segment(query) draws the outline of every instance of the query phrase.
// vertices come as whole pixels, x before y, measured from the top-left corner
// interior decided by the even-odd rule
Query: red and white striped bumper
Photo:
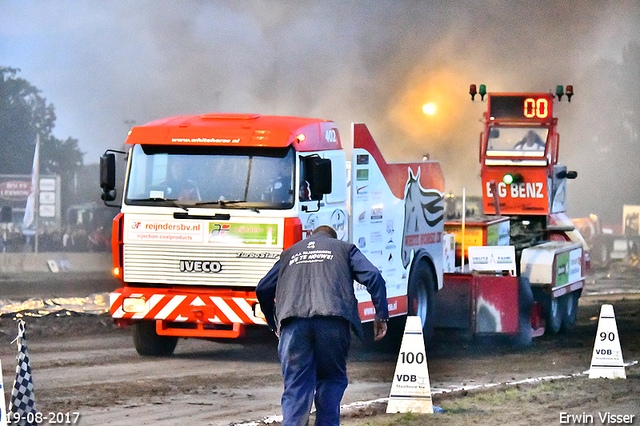
[[[157,289],[125,287],[110,293],[110,311],[112,318],[134,321],[141,320],[159,320],[165,322],[207,324],[266,324],[264,318],[255,316],[255,306],[258,302],[253,292],[232,292],[228,291],[218,292],[182,292],[175,290],[167,290],[164,294]],[[136,309],[130,309],[134,305]],[[131,301],[137,302],[132,305]]]

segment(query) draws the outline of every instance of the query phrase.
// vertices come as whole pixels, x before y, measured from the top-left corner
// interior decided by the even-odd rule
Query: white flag
[[[30,192],[27,201],[23,221],[24,230],[28,228],[35,222],[35,216],[36,198],[38,195],[39,169],[39,150],[40,140],[38,134],[37,137],[33,160],[31,184]]]

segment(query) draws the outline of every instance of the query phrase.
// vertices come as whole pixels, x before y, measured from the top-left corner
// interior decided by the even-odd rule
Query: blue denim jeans
[[[316,426],[340,426],[340,403],[348,382],[346,371],[347,357],[351,339],[349,322],[345,318],[333,317],[313,317],[311,318],[293,318],[285,320],[281,328],[278,348],[284,379],[284,391],[282,397],[283,426],[308,426],[309,416],[314,400],[316,408]]]

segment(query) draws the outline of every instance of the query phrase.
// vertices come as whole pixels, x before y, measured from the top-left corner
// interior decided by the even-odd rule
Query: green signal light
[[[514,176],[510,174],[505,174],[503,178],[503,182],[508,185],[512,184],[514,181]]]
[[[481,100],[484,100],[484,98],[487,93],[486,89],[486,85],[482,84],[479,87],[479,93],[481,97]]]
[[[503,182],[508,185],[515,184],[520,184],[524,182],[524,178],[520,173],[514,172],[516,173],[508,173],[503,176]]]

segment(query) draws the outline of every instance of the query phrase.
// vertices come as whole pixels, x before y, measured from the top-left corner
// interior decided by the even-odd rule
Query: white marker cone
[[[621,378],[626,379],[626,375],[613,306],[609,304],[603,304],[601,308],[594,347],[589,374],[589,378],[610,378],[608,379]]]
[[[406,323],[387,408],[387,413],[404,413],[408,412],[419,413],[433,413],[433,407],[431,395],[426,353],[422,330],[422,324],[420,318],[416,316],[408,316]]]

